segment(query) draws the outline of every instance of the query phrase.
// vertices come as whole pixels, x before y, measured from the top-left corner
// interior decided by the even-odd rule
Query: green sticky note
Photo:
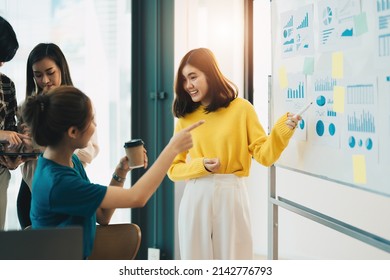
[[[361,14],[354,16],[354,20],[355,34],[357,36],[361,35],[367,32],[368,32],[367,17],[365,12],[361,13]]]
[[[305,57],[303,69],[303,74],[310,75],[312,75],[314,71],[314,57]]]

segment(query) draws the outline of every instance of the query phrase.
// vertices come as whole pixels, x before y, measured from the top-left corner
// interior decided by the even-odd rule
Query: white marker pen
[[[299,116],[297,115],[301,116],[305,111],[309,109],[309,108],[313,103],[314,102],[310,102],[309,104],[302,109],[297,113],[296,112],[295,116]]]

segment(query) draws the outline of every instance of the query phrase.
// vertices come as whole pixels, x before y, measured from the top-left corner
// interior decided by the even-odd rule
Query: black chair
[[[61,228],[53,228],[35,229],[8,231],[0,231],[0,259],[3,260],[79,260],[83,259],[83,231],[82,227],[63,227]]]

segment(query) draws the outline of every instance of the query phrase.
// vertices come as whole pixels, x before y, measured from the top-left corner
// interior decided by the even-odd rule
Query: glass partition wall
[[[37,0],[33,1],[23,0],[0,0],[0,15],[7,19],[13,26],[17,35],[20,47],[14,59],[3,66],[0,70],[14,80],[16,86],[18,103],[22,104],[25,97],[26,64],[29,53],[38,43],[46,42],[53,42],[61,48],[67,59],[74,85],[91,97],[95,108],[97,125],[98,141],[101,150],[91,164],[87,166],[86,171],[91,181],[103,184],[109,184],[114,169],[119,160],[124,154],[123,144],[130,139],[131,125],[130,118],[131,106],[130,102],[131,36],[131,0]],[[21,180],[21,173],[19,168],[11,172],[11,181],[8,191],[8,205],[6,223],[6,229],[16,229],[20,228],[17,217],[16,206],[16,199]],[[111,222],[130,222],[130,210],[126,209],[117,210]]]

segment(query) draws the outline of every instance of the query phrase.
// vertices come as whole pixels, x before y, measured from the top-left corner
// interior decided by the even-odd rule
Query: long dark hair
[[[39,86],[35,84],[34,79],[34,75],[32,67],[34,63],[38,62],[45,58],[48,58],[54,61],[60,70],[61,72],[61,85],[73,85],[70,73],[68,64],[64,55],[60,48],[56,44],[52,43],[39,43],[30,53],[27,61],[26,76],[26,98],[30,96],[38,90],[38,94],[43,90]],[[35,88],[38,87],[38,89]]]
[[[194,49],[188,52],[182,59],[176,74],[175,83],[175,99],[173,103],[173,113],[175,117],[183,117],[187,114],[192,112],[200,106],[200,103],[193,102],[190,96],[186,91],[184,87],[184,78],[182,72],[184,67],[188,64],[196,68],[205,74],[207,80],[209,92],[212,96],[211,103],[204,109],[207,113],[215,111],[222,107],[226,107],[229,106],[230,102],[236,98],[238,94],[238,90],[237,86],[223,75],[219,67],[216,59],[213,53],[208,48],[197,48],[199,49]]]
[[[15,55],[19,47],[19,46],[16,35],[13,28],[7,20],[0,16],[0,62],[7,62],[11,60]]]
[[[39,146],[55,146],[60,143],[65,133],[70,127],[75,126],[81,131],[87,129],[91,122],[93,117],[93,110],[90,98],[78,89],[72,86],[60,86],[51,90],[46,94],[35,95],[27,98],[22,107],[22,118],[31,129],[32,137]]]

